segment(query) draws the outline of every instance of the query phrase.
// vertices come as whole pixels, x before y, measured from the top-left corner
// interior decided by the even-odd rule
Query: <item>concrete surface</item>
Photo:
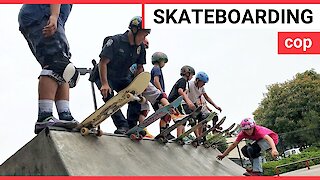
[[[293,171],[281,174],[279,175],[282,176],[320,176],[320,165],[313,165],[315,166],[310,166],[310,169],[306,168],[308,167],[305,168]]]
[[[140,142],[133,142],[127,137],[111,135],[103,135],[102,137],[88,136],[84,137],[79,134],[81,133],[49,130],[48,132],[43,131],[13,155],[0,166],[0,175],[74,175],[78,176],[85,175],[139,175],[160,176],[165,175],[190,176],[241,176],[245,170],[227,158],[220,161],[215,158],[221,152],[212,148],[207,149],[201,146],[195,148],[190,145],[180,146],[174,143],[170,143],[163,145],[151,140],[143,140]]]

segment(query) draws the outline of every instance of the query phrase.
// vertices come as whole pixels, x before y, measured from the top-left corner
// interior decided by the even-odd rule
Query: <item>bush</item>
[[[301,154],[299,154],[293,155],[287,158],[282,159],[277,161],[270,161],[263,164],[264,174],[265,175],[269,175],[271,176],[276,175],[275,169],[277,165],[278,166],[291,163],[313,158],[317,157],[319,158],[310,161],[309,164],[311,166],[316,164],[320,164],[320,148],[316,146],[312,146],[301,152]],[[296,163],[279,168],[280,171],[278,172],[283,173],[299,169],[304,168],[306,167],[305,162],[299,162],[301,163]]]

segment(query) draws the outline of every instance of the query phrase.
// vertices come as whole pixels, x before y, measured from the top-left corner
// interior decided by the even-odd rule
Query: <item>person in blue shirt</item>
[[[71,54],[69,50],[69,45],[65,33],[65,24],[73,6],[69,4],[26,4],[21,7],[18,17],[19,29],[25,38],[31,51],[41,66],[42,70],[39,77],[38,92],[38,118],[35,127],[35,132],[37,135],[40,131],[49,126],[55,126],[73,129],[78,123],[71,114],[69,107],[69,88],[75,87],[79,77],[79,73],[76,69],[74,65],[70,62]],[[59,119],[55,118],[52,113],[53,106],[53,102],[55,102],[59,117]]]
[[[99,77],[96,81],[96,84],[99,88],[105,102],[115,95],[113,91],[119,92],[130,84],[133,79],[128,77],[130,77],[129,70],[130,66],[136,63],[137,67],[136,75],[140,73],[144,70],[142,65],[146,64],[146,54],[145,47],[143,42],[148,34],[150,34],[151,29],[146,29],[142,27],[142,19],[140,16],[136,16],[131,19],[129,25],[129,29],[124,34],[120,34],[112,36],[107,39],[100,54],[99,71]],[[117,129],[114,133],[119,134],[125,134],[128,129],[135,126],[139,117],[140,109],[140,104],[134,101],[129,103],[128,102],[127,120],[124,116],[120,110],[115,113],[111,116],[115,125]]]
[[[152,64],[154,65],[151,71],[151,83],[158,89],[162,92],[163,96],[163,97],[167,98],[167,96],[165,92],[165,89],[164,76],[162,72],[162,68],[168,63],[168,57],[165,53],[161,52],[156,52],[152,55],[151,60]],[[162,117],[159,123],[160,128],[160,132],[161,132],[169,127],[169,124],[171,120],[171,116],[169,115],[164,115],[166,116]],[[160,108],[159,105],[160,104],[153,104],[154,111]],[[169,140],[174,138],[174,136],[170,133],[169,133],[166,138]]]

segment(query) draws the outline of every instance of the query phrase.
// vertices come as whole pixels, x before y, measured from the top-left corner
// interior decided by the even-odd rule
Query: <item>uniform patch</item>
[[[141,47],[140,45],[137,49],[137,54],[139,55],[141,51]]]
[[[106,44],[107,47],[111,46],[113,44],[113,40],[111,39],[109,39]]]

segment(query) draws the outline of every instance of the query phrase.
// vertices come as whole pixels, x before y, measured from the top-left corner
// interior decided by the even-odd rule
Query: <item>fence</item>
[[[305,168],[306,166],[309,171],[310,167],[310,162],[314,161],[315,160],[320,160],[320,157],[314,157],[316,158],[312,158],[304,160],[294,162],[281,165],[275,167],[275,171],[278,177],[280,173],[280,170],[281,168],[293,165],[301,164],[305,164]]]

